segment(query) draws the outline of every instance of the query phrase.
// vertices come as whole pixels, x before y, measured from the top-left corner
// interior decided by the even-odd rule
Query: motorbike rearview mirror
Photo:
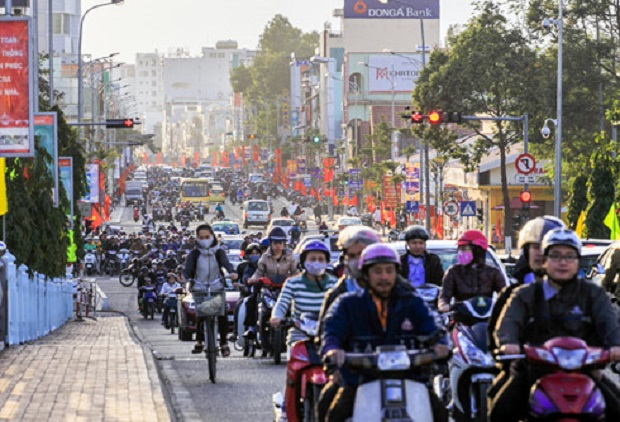
[[[605,269],[602,264],[598,263],[597,262],[595,269],[598,274],[603,275],[605,274]]]

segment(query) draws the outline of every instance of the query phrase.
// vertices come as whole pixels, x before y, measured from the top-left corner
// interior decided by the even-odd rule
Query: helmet
[[[481,231],[477,230],[466,230],[459,239],[457,243],[458,246],[467,245],[474,245],[479,247],[486,251],[488,248],[488,241],[485,235]]]
[[[420,239],[426,242],[430,237],[428,231],[424,227],[420,225],[413,225],[406,228],[404,234],[404,239],[406,242],[410,240],[416,239]]]
[[[328,248],[322,241],[318,240],[314,240],[306,243],[302,246],[300,253],[300,262],[302,266],[305,261],[307,254],[312,251],[316,251],[325,253],[326,261],[329,261],[330,257],[330,252]]]
[[[373,229],[360,226],[346,226],[340,233],[337,242],[337,247],[342,250],[346,250],[354,244],[358,242],[367,245],[382,242],[377,232]]]
[[[562,245],[571,247],[576,250],[579,256],[581,256],[582,245],[581,241],[575,232],[571,230],[564,228],[558,228],[550,231],[545,235],[542,241],[542,245],[543,253],[546,256],[552,246]]]
[[[285,231],[280,227],[275,227],[270,230],[268,237],[269,241],[285,241],[287,240],[287,236]]]
[[[244,256],[250,255],[253,251],[257,251],[260,253],[262,253],[261,246],[257,243],[252,243],[246,246]]]
[[[519,233],[518,249],[522,249],[526,245],[530,243],[540,243],[545,235],[551,230],[558,228],[565,228],[565,224],[559,219],[553,216],[544,216],[540,217],[537,217],[527,222]]]
[[[260,242],[260,247],[265,249],[269,247],[269,239],[267,238],[262,238]]]
[[[400,258],[395,249],[386,244],[378,243],[370,245],[363,250],[359,262],[359,269],[363,271],[374,264],[381,263],[393,263],[399,266],[400,264]]]

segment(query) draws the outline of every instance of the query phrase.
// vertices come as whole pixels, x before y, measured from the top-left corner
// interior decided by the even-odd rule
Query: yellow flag
[[[5,215],[8,211],[8,201],[6,187],[6,182],[5,177],[6,179],[5,171],[6,167],[6,160],[3,156],[0,159],[0,215]]]
[[[611,231],[610,238],[612,240],[620,240],[620,222],[616,213],[615,207],[615,203],[612,203],[610,209],[603,222]]]
[[[577,235],[581,238],[583,238],[583,233],[585,225],[585,211],[582,211],[579,216],[577,222],[575,231]]]

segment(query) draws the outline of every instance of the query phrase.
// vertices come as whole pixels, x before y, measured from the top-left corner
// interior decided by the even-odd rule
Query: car
[[[344,229],[345,227],[359,225],[363,225],[361,218],[357,217],[345,216],[339,218],[336,224],[337,228],[339,231]]]
[[[236,269],[243,257],[243,251],[241,250],[241,246],[244,241],[244,238],[240,236],[228,235],[224,235],[220,240],[220,245],[226,252],[228,258],[231,263]]]
[[[341,251],[337,248],[338,233],[334,231],[329,231],[324,234],[308,235],[303,237],[293,251],[294,256],[296,257],[297,261],[299,261],[299,256],[304,245],[313,240],[318,240],[324,243],[330,251],[330,264],[334,265],[338,263],[340,257]]]
[[[599,286],[603,287],[603,279],[604,281],[606,271],[610,271],[612,260],[616,254],[620,253],[620,241],[617,241],[605,248],[600,253],[593,263],[590,257],[585,259],[590,265],[585,271],[586,278]],[[580,273],[582,272],[582,268],[585,268],[584,261],[584,255],[590,248],[583,247],[582,250],[582,256],[580,268]],[[595,248],[590,255],[597,253],[599,248]]]
[[[220,233],[223,235],[237,235],[241,234],[239,224],[230,220],[225,220],[214,222],[211,227],[216,234]]]
[[[212,184],[209,189],[208,201],[212,203],[224,203],[225,201],[225,194],[224,189],[221,185],[217,184]]]
[[[295,225],[295,221],[293,219],[289,218],[276,218],[272,220],[271,221],[266,230],[268,234],[272,228],[278,226],[276,227],[281,227],[286,233],[289,238],[290,238],[290,232],[294,225]]]
[[[249,200],[244,202],[242,206],[243,214],[243,227],[246,228],[257,225],[266,228],[269,224],[271,219],[272,209],[268,201],[262,200]]]
[[[196,316],[194,300],[191,292],[186,292],[180,299],[178,302],[178,316],[179,320],[178,337],[180,341],[191,341],[194,333],[196,332]],[[234,310],[239,299],[240,295],[239,291],[233,289],[231,284],[227,279],[227,286],[225,295],[226,303],[226,312],[228,323],[228,330],[231,334],[234,329]]]
[[[444,272],[451,266],[457,263],[457,240],[428,240],[426,243],[426,250],[430,253],[437,255],[440,259]],[[499,269],[503,276],[507,285],[512,284],[511,280],[506,271],[502,262],[495,252],[492,248],[488,248],[486,255],[486,264]],[[399,241],[389,244],[394,247],[399,255],[404,255],[406,252],[406,243],[403,241]]]

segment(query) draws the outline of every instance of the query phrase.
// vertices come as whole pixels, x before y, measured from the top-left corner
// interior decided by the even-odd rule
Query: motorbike
[[[279,364],[281,360],[281,353],[286,351],[286,330],[280,327],[276,328],[272,328],[269,322],[283,284],[275,284],[268,277],[263,277],[258,280],[261,287],[258,299],[258,325],[259,341],[262,349],[263,357],[270,353],[273,357],[275,364]]]
[[[451,322],[448,324],[452,329],[450,334],[453,346],[453,355],[448,364],[449,380],[440,374],[434,377],[433,387],[442,402],[447,403],[452,400],[451,413],[455,422],[473,421],[486,422],[487,418],[487,391],[498,372],[492,355],[487,346],[487,322],[490,317],[493,303],[491,298],[480,296],[452,305],[450,314]]]
[[[315,421],[314,409],[322,389],[328,380],[314,339],[318,331],[318,315],[305,313],[298,319],[286,319],[282,323],[289,326],[293,325],[308,336],[308,339],[295,342],[292,346],[290,352],[290,357],[287,363],[287,374],[285,398],[282,402],[282,394],[278,392],[273,397],[273,402],[276,422],[282,420],[282,408],[285,407],[286,419],[289,422]]]
[[[119,276],[119,283],[125,287],[130,287],[137,279],[139,275],[141,263],[136,257],[133,261],[126,269],[122,270]]]
[[[130,254],[128,249],[122,248],[124,249],[120,249],[118,254],[117,257],[119,264],[121,273],[129,264],[130,258]]]
[[[444,360],[439,358],[432,350],[426,349],[407,350],[405,346],[399,345],[377,347],[376,351],[367,353],[346,353],[344,367],[353,372],[371,376],[376,380],[360,384],[356,393],[352,418],[351,422],[374,421],[404,421],[429,422],[434,421],[429,391],[424,383],[412,380],[413,376],[435,362]],[[332,362],[327,362],[329,369],[333,370],[334,366]]]
[[[154,320],[155,310],[155,304],[157,300],[157,294],[155,286],[151,285],[151,286],[142,286],[142,294],[140,310],[141,313],[145,319],[152,318],[150,319]]]
[[[539,365],[549,368],[552,372],[539,378],[529,392],[529,420],[552,420],[565,421],[588,420],[596,421],[605,419],[605,399],[600,389],[592,378],[587,373],[592,370],[604,368],[610,361],[610,352],[602,348],[590,347],[581,339],[573,337],[557,337],[549,340],[539,347],[524,345],[524,354],[514,355],[500,355],[496,357],[500,361],[519,359],[525,359],[528,364]],[[611,369],[618,374],[617,364]]]
[[[96,272],[96,256],[94,252],[90,250],[85,250],[84,263],[84,270],[87,275],[90,276],[94,275]]]
[[[400,231],[396,229],[391,229],[388,233],[388,238],[389,242],[394,242],[398,241],[400,235]]]
[[[108,250],[105,254],[105,263],[104,268],[107,270],[103,271],[111,276],[113,276],[117,273],[118,265],[117,250]]]

